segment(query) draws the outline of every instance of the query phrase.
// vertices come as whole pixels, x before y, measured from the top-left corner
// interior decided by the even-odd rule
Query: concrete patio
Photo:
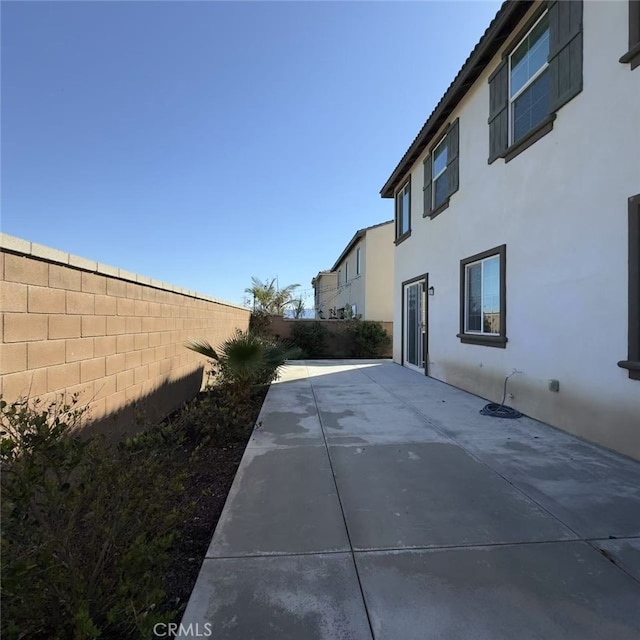
[[[288,366],[281,381],[272,385],[208,551],[182,623],[193,627],[182,638],[202,637],[205,622],[216,640],[463,639],[482,640],[635,640],[640,637],[640,464],[530,419],[502,420],[478,414],[486,401],[386,361],[309,361]]]

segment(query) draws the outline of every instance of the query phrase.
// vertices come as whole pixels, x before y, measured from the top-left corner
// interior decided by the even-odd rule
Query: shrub
[[[391,338],[380,323],[373,321],[354,320],[349,322],[348,333],[350,334],[352,343],[352,357],[367,358],[381,357],[386,349],[391,345]]]
[[[214,373],[214,381],[232,386],[242,395],[247,395],[253,386],[260,385],[266,385],[277,379],[280,371],[288,359],[299,357],[300,353],[298,348],[288,342],[267,338],[248,332],[237,330],[233,336],[221,344],[217,351],[206,341],[194,341],[187,343],[186,347],[211,359]]]
[[[273,338],[273,333],[271,327],[271,315],[263,312],[255,311],[251,313],[249,323],[249,332],[252,334],[268,338]]]
[[[206,396],[191,407],[185,407],[185,412],[194,411],[199,420],[188,420],[191,428],[200,429],[200,436],[208,440],[214,437],[233,438],[238,437],[253,427],[252,418],[256,391],[277,379],[280,371],[288,359],[300,357],[300,350],[291,343],[237,330],[235,334],[227,340],[216,350],[206,341],[193,341],[185,344],[186,347],[203,355],[211,360],[211,374]]]
[[[291,341],[301,350],[303,358],[320,358],[326,356],[326,343],[329,332],[327,328],[319,322],[311,321],[301,321],[293,323],[291,331]]]
[[[136,638],[151,637],[154,623],[171,621],[173,614],[158,607],[164,600],[163,580],[168,564],[172,531],[183,511],[171,506],[182,490],[181,475],[174,470],[168,471],[172,456],[157,447],[157,439],[175,438],[168,432],[132,439],[117,448],[109,448],[101,438],[82,440],[73,433],[84,413],[74,405],[57,402],[46,406],[36,401],[10,404],[0,400],[2,439],[0,443],[3,578],[2,585],[2,637],[82,640],[104,637]]]
[[[197,397],[187,402],[177,411],[172,414],[166,421],[173,433],[183,434],[188,441],[197,442],[199,450],[210,444],[217,446],[225,446],[245,439],[254,427],[255,423],[256,407],[261,404],[264,396],[264,387],[252,388],[247,397],[239,398],[237,390],[233,385],[226,383],[219,383],[208,388]]]

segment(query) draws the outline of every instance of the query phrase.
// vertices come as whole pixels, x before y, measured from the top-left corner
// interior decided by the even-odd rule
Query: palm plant
[[[253,310],[259,312],[277,315],[282,315],[289,304],[291,304],[295,290],[301,285],[297,284],[291,284],[284,287],[282,289],[278,288],[276,278],[269,280],[263,281],[254,276],[252,279],[252,286],[245,289],[245,293],[249,295],[253,300]]]
[[[210,359],[214,362],[218,374],[222,382],[232,384],[242,396],[247,396],[255,385],[270,383],[277,378],[281,369],[285,364],[287,360],[299,357],[300,353],[298,348],[286,342],[271,340],[237,329],[233,335],[219,346],[218,350],[214,349],[207,341],[203,340],[186,342],[186,347]]]
[[[305,303],[303,298],[299,298],[291,301],[291,306],[293,314],[294,319],[299,319],[303,317],[305,309]]]

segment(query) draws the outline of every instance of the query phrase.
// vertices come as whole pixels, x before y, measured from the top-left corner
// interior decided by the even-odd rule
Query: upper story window
[[[489,77],[490,92],[489,119],[489,164],[501,157],[508,162],[552,130],[556,112],[563,106],[581,92],[583,84],[583,23],[583,0],[552,0],[548,5],[548,10],[536,14],[523,28],[522,35],[516,36],[513,46],[506,51],[501,62]]]
[[[640,0],[629,0],[629,35],[628,40],[629,50],[620,59],[620,63],[630,63],[631,70],[640,66]]]
[[[429,216],[432,218],[448,207],[450,196],[458,190],[459,184],[459,169],[458,165],[459,145],[459,122],[457,118],[448,128],[444,135],[438,142],[423,162],[424,175],[423,194],[423,202],[424,206],[423,217]]]
[[[436,148],[433,153],[433,169],[432,173],[433,187],[433,204],[434,208],[443,203],[448,194],[448,186],[445,174],[447,166],[447,150],[446,141],[443,137],[443,139]]]
[[[410,235],[411,227],[410,213],[411,197],[410,179],[403,184],[401,189],[397,192],[395,200],[396,216],[396,241],[402,240]]]
[[[356,251],[356,275],[360,275],[361,271],[361,247],[358,247]]]
[[[460,338],[462,342],[493,346],[504,347],[506,343],[506,246],[504,245],[462,260],[460,279],[461,301]]]
[[[349,262],[345,261],[345,268],[344,266],[345,272],[345,285],[348,281],[348,263]]]
[[[524,38],[509,57],[510,113],[511,128],[510,139],[512,143],[517,141],[539,124],[549,114],[549,76],[548,69],[549,65],[547,60],[549,51],[549,16],[546,12]]]

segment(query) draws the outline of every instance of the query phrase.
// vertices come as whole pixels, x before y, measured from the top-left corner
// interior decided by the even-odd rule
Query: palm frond
[[[213,360],[218,361],[220,360],[220,358],[216,351],[210,344],[210,343],[204,340],[195,340],[186,342],[184,346],[187,348]]]
[[[301,357],[301,350],[289,341],[276,341],[237,329],[233,334],[218,347],[217,351],[205,340],[185,342],[186,347],[216,361],[219,367],[219,373],[222,381],[231,382],[241,389],[247,392],[255,385],[268,383],[276,379],[281,368],[285,365],[287,360]]]
[[[266,346],[264,355],[265,363],[269,368],[271,368],[278,373],[285,364],[287,360],[291,360],[300,358],[302,354],[301,350],[294,344],[286,341],[282,341]]]
[[[271,314],[282,314],[287,306],[291,301],[293,297],[293,293],[301,284],[291,284],[282,288],[278,288],[276,278],[268,279],[263,281],[253,275],[251,286],[245,289],[245,293],[252,297],[254,306],[254,310]]]

